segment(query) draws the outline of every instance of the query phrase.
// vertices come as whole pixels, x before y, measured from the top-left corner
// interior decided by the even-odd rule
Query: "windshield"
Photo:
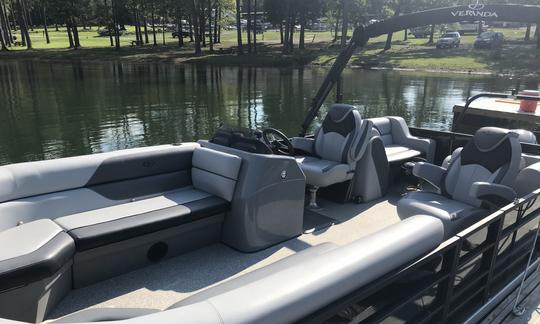
[[[496,34],[492,32],[486,32],[484,33],[483,33],[478,37],[483,39],[487,39],[494,38],[492,37]]]
[[[455,33],[447,33],[443,34],[441,38],[457,38],[457,34]]]

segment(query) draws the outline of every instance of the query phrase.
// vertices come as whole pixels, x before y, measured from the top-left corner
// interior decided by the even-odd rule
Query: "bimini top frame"
[[[463,21],[477,20],[488,21],[500,21],[534,23],[540,23],[540,6],[514,5],[485,5],[477,3],[466,6],[459,6],[435,9],[398,16],[367,26],[361,26],[355,29],[352,39],[346,48],[339,54],[327,76],[323,82],[312,102],[307,115],[302,125],[300,136],[305,136],[313,120],[317,115],[323,103],[339,79],[344,69],[357,48],[363,47],[370,38],[410,28],[435,24],[451,23]],[[540,42],[540,35],[537,40]]]

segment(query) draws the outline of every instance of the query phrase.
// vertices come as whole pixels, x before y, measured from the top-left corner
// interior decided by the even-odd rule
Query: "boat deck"
[[[398,222],[399,218],[396,211],[396,203],[404,189],[401,184],[392,188],[387,196],[373,202],[362,204],[339,204],[321,200],[320,204],[322,209],[319,213],[337,220],[337,224],[290,240],[273,247],[254,253],[247,254],[239,252],[223,244],[217,244],[194,251],[93,285],[72,291],[50,315],[48,319],[54,319],[83,309],[111,307],[165,309],[175,303],[201,290],[265,266],[309,247],[325,242],[331,242],[341,245],[346,244]]]

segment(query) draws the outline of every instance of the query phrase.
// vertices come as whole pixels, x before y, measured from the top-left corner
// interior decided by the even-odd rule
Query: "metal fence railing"
[[[535,261],[538,256],[538,247],[536,240],[540,218],[540,189],[492,214],[444,242],[435,250],[418,260],[383,276],[374,282],[331,304],[304,319],[308,322],[344,323],[400,322],[421,323],[454,323],[464,321],[476,311],[485,305],[499,292],[523,272],[530,263]]]

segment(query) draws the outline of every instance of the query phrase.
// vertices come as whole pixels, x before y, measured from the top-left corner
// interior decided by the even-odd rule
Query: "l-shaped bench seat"
[[[0,169],[0,180],[8,189],[0,193],[0,212],[7,211],[0,221],[0,317],[41,322],[47,312],[65,292],[72,287],[80,287],[133,269],[168,256],[172,256],[219,240],[223,219],[230,208],[243,159],[235,155],[205,148],[194,144],[179,148],[163,147],[154,151],[136,150],[134,154],[121,153],[112,157],[115,161],[107,166],[110,156],[104,153],[105,159],[99,159],[91,178],[101,177],[108,180],[98,184],[102,188],[93,192],[85,186],[56,188],[52,176],[59,167],[47,161],[30,163],[24,168]],[[131,193],[137,192],[145,195],[129,197],[118,190],[118,181],[148,188],[123,188]],[[48,179],[53,189],[64,189],[57,192],[40,192],[35,189]],[[163,150],[168,151],[167,156],[176,155],[177,165],[161,160]],[[158,192],[170,188],[171,183],[188,184],[179,188]],[[21,302],[29,307],[21,312],[21,307],[11,307]],[[134,165],[144,165],[141,169],[124,170]],[[56,162],[64,165],[74,162],[61,159]],[[103,172],[103,165],[118,173]],[[146,169],[156,165],[156,171],[149,173]],[[24,190],[36,194],[25,198]],[[73,204],[66,203],[66,197],[76,200]],[[188,177],[179,181],[170,177]],[[55,283],[61,284],[61,289],[56,289]],[[16,314],[9,309],[18,309]],[[43,282],[35,287],[36,282]]]
[[[221,198],[200,190],[188,188],[137,201],[62,217],[55,220],[75,241],[77,251],[85,251],[158,231],[192,222],[207,217],[227,212],[229,208],[229,202]]]

